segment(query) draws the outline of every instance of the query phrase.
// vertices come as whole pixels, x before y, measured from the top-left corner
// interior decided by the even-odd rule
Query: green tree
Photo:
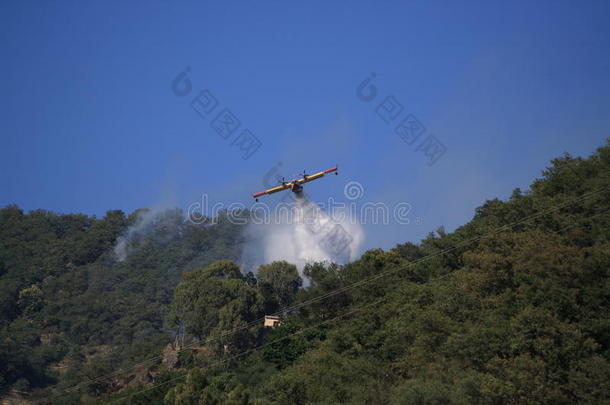
[[[271,294],[271,298],[281,307],[290,305],[299,289],[302,285],[303,281],[299,274],[296,266],[285,261],[276,261],[266,265],[261,265],[258,270],[258,279],[262,285],[261,288]]]
[[[192,334],[200,339],[209,338],[214,342],[215,351],[219,354],[228,353],[249,347],[254,344],[259,333],[257,325],[252,326],[248,323],[263,315],[263,298],[257,288],[248,284],[235,263],[228,261],[218,261],[205,268],[184,273],[182,281],[177,285],[171,306],[171,312],[168,319],[172,323],[183,321],[187,332]]]

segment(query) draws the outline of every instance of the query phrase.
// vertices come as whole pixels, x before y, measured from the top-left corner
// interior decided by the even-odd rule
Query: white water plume
[[[247,229],[247,239],[251,241],[244,250],[243,263],[250,268],[266,263],[279,260],[285,260],[296,265],[301,271],[307,263],[324,261],[342,264],[355,260],[360,252],[364,237],[364,233],[360,224],[346,212],[334,212],[332,217],[317,205],[303,196],[297,198],[295,203],[282,207],[287,209],[275,210],[270,220],[260,224],[250,224]]]

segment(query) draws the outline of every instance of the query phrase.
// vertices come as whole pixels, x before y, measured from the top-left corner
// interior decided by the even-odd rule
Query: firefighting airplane
[[[260,196],[272,194],[278,192],[289,189],[293,192],[299,197],[303,189],[303,184],[320,178],[327,174],[334,172],[338,176],[338,167],[336,166],[330,169],[311,175],[307,175],[305,171],[301,174],[302,178],[298,179],[294,179],[290,182],[286,182],[283,177],[281,182],[278,182],[282,185],[257,193],[251,195],[257,201]]]

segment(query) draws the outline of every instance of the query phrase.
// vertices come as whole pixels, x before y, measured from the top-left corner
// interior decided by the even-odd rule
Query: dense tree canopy
[[[285,262],[272,262],[245,276],[237,264],[243,243],[241,228],[220,217],[212,223],[193,224],[173,210],[159,216],[148,231],[130,238],[128,259],[118,263],[111,254],[117,239],[142,216],[111,211],[102,219],[80,215],[59,215],[39,210],[26,213],[14,205],[0,210],[0,381],[4,395],[25,395],[42,403],[106,403],[113,400],[135,404],[298,404],[321,403],[420,404],[608,403],[610,397],[610,149],[609,144],[585,160],[566,155],[553,161],[528,191],[516,189],[507,201],[489,200],[476,209],[472,220],[450,233],[440,228],[418,244],[407,242],[388,251],[373,249],[351,264],[309,263],[300,276],[295,266]],[[261,317],[291,305],[294,309],[283,313],[278,328],[263,328]],[[181,345],[172,344],[177,331],[184,334]]]
[[[299,289],[302,285],[302,280],[296,266],[283,261],[279,261],[264,265],[259,266],[257,275],[262,287],[265,291],[269,291],[272,295],[270,298],[276,303],[278,307],[286,307],[292,302]]]

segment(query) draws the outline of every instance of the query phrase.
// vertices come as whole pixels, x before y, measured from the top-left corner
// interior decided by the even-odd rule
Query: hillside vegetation
[[[417,244],[404,243],[388,251],[369,250],[357,261],[341,266],[331,263],[312,263],[304,269],[305,284],[294,266],[283,261],[261,266],[257,275],[243,273],[235,263],[243,246],[242,229],[221,215],[215,222],[196,225],[184,220],[178,211],[168,211],[156,220],[151,232],[133,241],[131,253],[123,263],[112,259],[113,244],[139,216],[111,210],[102,220],[82,215],[59,215],[43,211],[24,212],[13,205],[0,210],[0,380],[4,393],[40,403],[203,404],[436,404],[609,403],[610,395],[610,143],[585,160],[567,155],[554,160],[528,191],[515,190],[508,201],[489,200],[477,209],[472,221],[448,234],[441,228]],[[282,324],[272,330],[258,321],[266,314],[282,313]]]

